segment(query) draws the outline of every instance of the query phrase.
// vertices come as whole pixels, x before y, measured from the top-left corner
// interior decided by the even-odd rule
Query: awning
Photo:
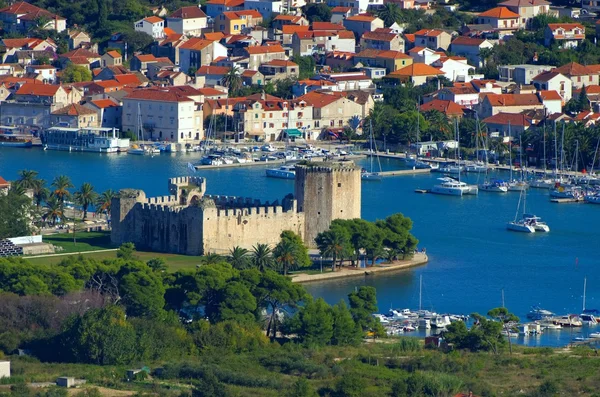
[[[286,129],[282,131],[288,136],[286,137],[302,137],[302,133],[300,130],[296,129]]]

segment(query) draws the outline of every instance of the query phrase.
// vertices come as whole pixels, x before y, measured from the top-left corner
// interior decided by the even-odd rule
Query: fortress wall
[[[269,207],[258,207],[246,209],[229,209],[221,210],[213,209],[212,216],[209,211],[205,211],[203,223],[203,241],[206,253],[211,252],[222,254],[229,252],[236,245],[248,249],[260,242],[274,246],[280,241],[280,235],[283,230],[291,230],[302,236],[304,232],[304,215],[295,211],[284,211],[282,206],[271,206]]]

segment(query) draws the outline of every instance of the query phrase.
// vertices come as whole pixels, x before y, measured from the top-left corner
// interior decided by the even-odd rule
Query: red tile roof
[[[388,75],[390,77],[404,77],[427,76],[436,76],[445,74],[438,69],[423,63],[414,63],[410,65],[393,72]]]
[[[159,23],[159,22],[163,22],[163,19],[159,17],[155,16],[152,16],[144,18],[144,21],[148,22],[152,24]]]
[[[369,14],[359,14],[361,15],[351,16],[345,19],[347,21],[367,22],[371,22],[378,18],[377,17]]]
[[[185,6],[187,7],[182,7],[177,10],[170,15],[169,14],[169,18],[189,19],[198,18],[207,18],[207,15],[202,11],[200,7],[196,6]]]
[[[485,39],[471,38],[472,37],[463,36],[459,36],[451,42],[452,45],[456,45],[469,46],[479,47],[482,43],[486,41]]]
[[[50,114],[57,115],[77,116],[88,115],[95,115],[98,113],[91,109],[81,105],[77,104],[71,104],[59,109],[54,111]]]
[[[230,68],[218,66],[215,66],[203,65],[196,71],[196,75],[223,75],[227,74],[230,70]]]
[[[211,87],[206,87],[197,89],[202,95],[207,96],[215,96],[219,95],[226,96],[227,94],[223,92],[218,90]]]
[[[532,79],[532,81],[547,82],[549,81],[555,77],[560,75],[560,73],[555,71],[547,71],[539,74]]]
[[[436,37],[444,33],[446,33],[445,32],[441,30],[431,29],[422,29],[414,33],[414,37],[415,36]]]
[[[133,74],[127,74],[115,75],[114,78],[116,81],[122,84],[133,85],[139,85],[141,82],[138,77],[138,76],[132,73]]]
[[[221,5],[225,5],[228,7],[236,7],[243,6],[244,4],[244,0],[210,0],[205,4]]]
[[[370,32],[366,32],[362,35],[362,39],[369,40],[381,41],[390,42],[398,38],[398,35],[394,33],[390,33]]]
[[[542,90],[538,92],[538,93],[542,100],[561,100],[561,102],[563,98],[561,97],[557,91],[553,90],[550,91],[546,90]]]
[[[60,57],[65,58],[82,57],[95,59],[101,57],[99,54],[88,50],[87,49],[79,48],[60,55]]]
[[[140,62],[151,62],[156,61],[156,59],[154,55],[150,54],[140,54],[135,56]]]
[[[246,51],[251,55],[261,54],[278,53],[284,53],[285,51],[281,45],[277,44],[278,45],[264,46],[254,46],[246,47]]]
[[[479,17],[484,17],[500,19],[517,19],[521,16],[511,11],[505,7],[497,7],[492,9],[491,9],[482,13],[478,14]]]
[[[449,100],[443,100],[435,99],[420,106],[420,111],[425,112],[432,110],[436,110],[447,115],[452,116],[461,116],[464,114],[464,110],[461,106],[454,102]]]
[[[488,100],[492,106],[500,107],[509,106],[520,106],[541,105],[541,102],[536,94],[500,94],[486,93],[485,96]]]
[[[317,108],[321,108],[329,105],[341,99],[345,98],[345,94],[340,92],[336,92],[328,91],[327,93],[315,91],[312,91],[302,96],[297,98],[297,101],[304,101],[310,106]]]
[[[287,60],[286,60],[275,59],[268,62],[262,64],[265,65],[281,67],[290,67],[297,66],[299,65],[291,61]]]
[[[92,103],[99,108],[105,109],[104,108],[118,107],[121,106],[117,103],[110,99],[101,99],[97,100],[92,100],[91,103]]]
[[[414,43],[415,41],[415,34],[404,34],[405,39],[409,42]]]
[[[107,55],[108,55],[113,58],[121,58],[121,54],[117,51],[113,50],[105,53]]]
[[[322,30],[336,31],[341,30],[346,30],[346,29],[343,25],[329,22],[320,22],[314,21],[311,26],[313,31]]]
[[[134,90],[123,99],[133,99],[154,101],[165,102],[190,102],[194,101],[187,96],[181,93],[177,90],[171,89],[170,87],[165,88],[152,88],[140,89]]]
[[[338,6],[331,9],[332,14],[333,13],[347,13],[351,11],[353,9],[350,7],[346,7]]]
[[[549,23],[548,26],[551,30],[555,30],[556,29],[561,28],[565,30],[572,30],[576,28],[578,28],[585,31],[585,27],[581,24],[577,23]]]
[[[17,90],[16,95],[31,95],[53,97],[61,87],[59,85],[41,84],[37,84],[25,83]]]
[[[10,186],[10,183],[6,181],[3,177],[0,176],[0,187],[6,188],[6,187]]]
[[[35,17],[43,15],[49,17],[52,19],[56,18],[60,20],[64,20],[65,18],[51,13],[41,8],[35,6],[26,2],[17,2],[10,6],[0,9],[0,14],[5,14],[20,15],[24,16],[31,15]]]
[[[527,127],[531,126],[531,119],[524,114],[520,114],[504,113],[500,112],[500,113],[484,119],[483,122],[487,124],[492,124],[507,125]]]
[[[571,62],[560,67],[553,69],[552,71],[561,73],[567,76],[585,76],[595,74],[595,72],[584,66],[575,62]]]
[[[305,32],[309,31],[310,27],[309,26],[299,25],[283,25],[281,30],[283,34],[293,34],[297,32]]]

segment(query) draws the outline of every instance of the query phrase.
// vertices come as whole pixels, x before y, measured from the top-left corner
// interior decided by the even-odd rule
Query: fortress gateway
[[[291,230],[300,235],[308,246],[314,246],[317,234],[328,229],[332,220],[360,218],[361,198],[361,183],[360,168],[349,162],[335,163],[313,163],[296,166],[295,195],[289,194],[280,201],[262,203],[256,199],[206,194],[206,180],[200,177],[181,177],[169,179],[169,196],[147,198],[142,190],[124,189],[112,203],[112,226],[111,239],[114,244],[133,242],[139,250],[144,250],[191,255],[213,253],[226,254],[235,246],[251,249],[257,242],[273,245],[279,242],[281,231]]]

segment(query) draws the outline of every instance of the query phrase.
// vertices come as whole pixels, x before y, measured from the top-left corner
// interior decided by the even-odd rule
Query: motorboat
[[[260,149],[265,152],[275,152],[278,150],[270,144],[264,144]]]
[[[553,322],[562,326],[563,327],[582,327],[583,323],[579,317],[575,315],[567,315],[559,317],[553,319]]]
[[[203,165],[213,165],[218,166],[223,164],[223,161],[220,155],[212,154],[210,155],[204,156],[199,162]]]
[[[283,165],[282,167],[270,169],[266,169],[266,175],[267,177],[283,179],[295,179],[295,166],[293,166]]]
[[[550,189],[550,198],[558,198],[578,200],[582,200],[584,197],[583,191],[580,187],[572,186],[565,186],[561,184],[554,189]]]
[[[487,172],[488,168],[485,164],[481,163],[472,163],[474,164],[469,164],[465,166],[465,171],[469,173],[478,173]]]
[[[519,333],[517,332],[504,330],[500,332],[503,335],[511,338],[515,338],[519,337]]]
[[[499,180],[493,180],[495,181],[486,182],[482,184],[479,185],[479,189],[482,191],[491,192],[506,193],[508,190],[508,185],[506,182]]]
[[[549,226],[544,222],[543,222],[541,218],[535,215],[529,214],[523,214],[523,220],[524,220],[526,224],[533,226],[536,232],[549,232],[550,230]]]
[[[584,197],[584,201],[587,203],[592,204],[600,204],[600,193],[596,193],[592,194],[589,194]]]
[[[430,319],[423,318],[419,318],[418,323],[418,328],[421,329],[431,329],[431,323]]]
[[[143,148],[136,145],[134,145],[130,147],[127,152],[128,154],[137,155],[144,155],[145,153],[145,152]]]
[[[535,305],[527,315],[526,317],[529,319],[534,320],[538,320],[545,319],[551,317],[555,315],[554,313],[548,310],[546,310],[536,306]]]
[[[451,174],[458,174],[464,171],[464,169],[462,166],[454,165],[447,165],[442,167],[441,168],[440,166],[438,171],[442,173]]]
[[[589,338],[596,339],[600,339],[600,332],[593,332],[588,335]]]
[[[477,186],[470,186],[465,183],[450,177],[437,178],[441,183],[434,185],[430,192],[436,194],[449,195],[456,196],[460,196],[472,194],[477,194]]]
[[[590,314],[585,314],[583,313],[579,315],[579,317],[584,324],[589,326],[592,325],[596,325],[598,324],[598,320],[597,319],[594,315]]]
[[[543,331],[544,330],[558,330],[562,329],[562,326],[560,324],[556,324],[552,322],[548,321],[544,321],[546,322],[541,322],[539,323]]]
[[[451,324],[450,317],[446,315],[439,315],[437,316],[433,316],[430,321],[431,327],[436,328],[444,328]]]

